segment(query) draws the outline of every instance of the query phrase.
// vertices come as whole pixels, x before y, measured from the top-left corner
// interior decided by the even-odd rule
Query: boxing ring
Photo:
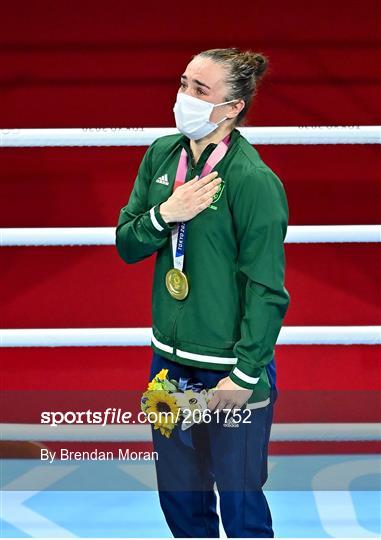
[[[286,497],[308,514],[312,503],[315,507],[316,528],[311,531],[314,535],[331,537],[342,536],[379,537],[380,519],[357,519],[356,512],[376,510],[381,500],[378,489],[358,491],[352,499],[349,491],[332,491],[325,493],[319,489],[318,477],[328,473],[329,467],[340,466],[334,461],[320,457],[322,468],[314,477],[315,486],[308,495],[302,490],[291,493],[272,491],[268,495],[276,526],[279,512],[286,512]],[[107,146],[147,146],[160,136],[178,133],[174,128],[116,128],[80,129],[20,129],[0,130],[0,147]],[[115,347],[150,346],[151,328],[65,328],[7,329],[0,329],[0,347]],[[56,429],[38,424],[2,422],[0,426],[0,441],[19,442],[35,441],[54,442],[149,442],[151,438],[149,426],[106,426],[101,431],[89,425],[63,425]],[[303,127],[250,127],[238,129],[253,144],[293,144],[297,145],[342,144],[381,144],[381,126],[307,126]],[[0,228],[0,246],[61,246],[67,248],[74,246],[115,246],[115,227],[61,227],[57,228]],[[381,441],[381,423],[355,423],[273,423],[270,441]],[[283,326],[276,344],[283,345],[381,345],[381,326]],[[23,503],[29,499],[25,490],[8,490],[5,483],[2,505],[4,531],[13,531],[8,524],[20,518],[25,536],[88,536],[87,532],[79,526],[73,532],[63,525],[51,525],[36,515],[36,510]],[[357,225],[289,226],[284,243],[381,243],[381,225]],[[135,519],[137,514],[144,520],[145,513],[142,508],[152,507],[153,523],[152,528],[144,529],[144,535],[166,536],[168,533],[153,493],[135,491],[130,498],[118,491],[115,498],[103,493],[102,503],[106,517],[103,526],[107,536],[119,536],[117,528],[107,529],[108,520],[121,521],[114,512],[115,500],[133,509],[129,515],[134,524],[130,529],[137,538],[142,530]],[[371,455],[364,459],[358,456],[359,475],[373,475],[375,486],[379,485],[381,476],[380,460]],[[287,537],[287,532],[297,530],[299,536],[309,536],[311,529],[303,531],[303,523],[288,525],[285,516],[284,527],[275,535]],[[335,522],[333,508],[344,508],[347,519],[344,525]],[[57,503],[69,510],[71,504],[58,489]],[[270,471],[283,460],[279,457],[270,458]],[[284,460],[284,467],[292,469],[293,459]],[[79,492],[73,498],[78,505]],[[120,536],[127,536],[125,529]],[[47,492],[45,503],[49,504]]]

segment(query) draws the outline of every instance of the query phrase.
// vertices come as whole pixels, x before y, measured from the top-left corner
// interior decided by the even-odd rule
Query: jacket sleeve
[[[284,242],[288,224],[288,204],[283,184],[271,169],[259,168],[255,171],[255,177],[243,177],[237,182],[231,205],[239,250],[237,270],[243,273],[246,279],[244,306],[244,312],[241,322],[241,334],[233,349],[237,362],[229,377],[242,388],[253,389],[258,381],[263,368],[272,360],[274,349],[291,297],[284,285],[285,263]]]
[[[152,152],[156,142],[154,142],[147,150],[140,165],[128,203],[120,210],[119,218],[115,233],[116,248],[121,258],[127,263],[134,263],[142,260],[148,257],[163,246],[167,241],[174,224],[169,225],[163,219],[159,211],[160,203],[148,209],[148,193],[150,184],[152,177]]]

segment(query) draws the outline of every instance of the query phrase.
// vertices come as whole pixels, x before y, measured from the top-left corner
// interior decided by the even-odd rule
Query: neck
[[[232,128],[231,124],[227,124],[219,126],[219,128],[203,138],[198,140],[190,140],[190,145],[196,164],[204,149],[211,143],[217,144],[223,140],[227,134],[231,132]]]

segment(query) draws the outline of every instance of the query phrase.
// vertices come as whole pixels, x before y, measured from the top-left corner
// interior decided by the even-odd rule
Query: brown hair
[[[193,56],[192,59],[197,57],[208,58],[223,65],[227,71],[226,82],[229,88],[228,94],[225,98],[225,101],[236,99],[244,99],[245,105],[241,112],[237,115],[234,126],[241,125],[250,107],[252,100],[256,93],[258,84],[261,79],[264,75],[268,67],[269,62],[268,58],[259,52],[248,51],[242,51],[235,47],[230,48],[220,48],[205,50]]]

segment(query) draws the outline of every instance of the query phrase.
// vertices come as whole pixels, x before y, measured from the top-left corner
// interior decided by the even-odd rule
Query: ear
[[[231,109],[227,115],[229,119],[230,118],[232,119],[234,118],[242,111],[245,106],[245,101],[242,99],[240,99],[240,100],[231,104]]]

